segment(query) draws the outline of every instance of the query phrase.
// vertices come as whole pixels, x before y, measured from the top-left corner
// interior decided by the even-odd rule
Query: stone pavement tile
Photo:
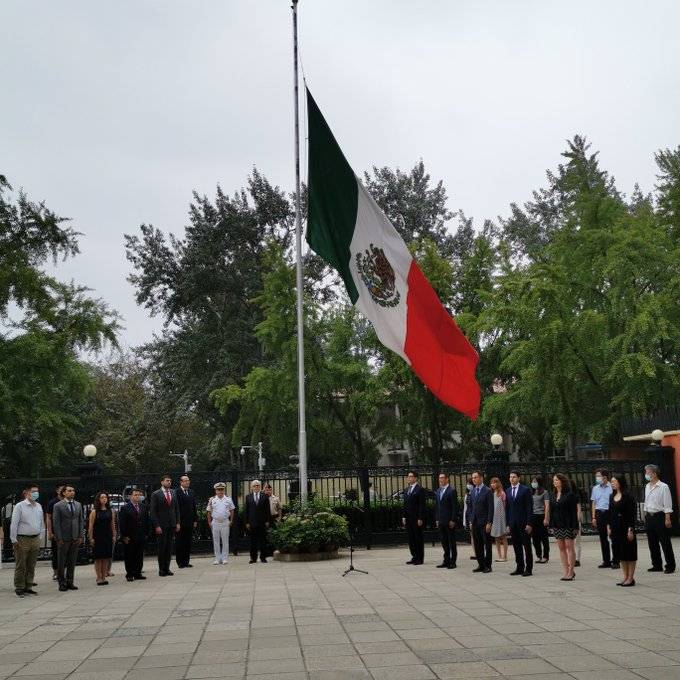
[[[342,643],[340,644],[324,645],[303,645],[302,649],[303,653],[306,658],[315,658],[329,656],[355,655],[357,651],[351,643]]]
[[[607,670],[589,671],[575,672],[571,674],[576,680],[639,680],[640,676],[636,674],[636,672],[620,669],[614,670]]]
[[[4,667],[6,664],[17,663],[27,663],[37,658],[42,653],[38,651],[33,652],[31,651],[24,651],[22,652],[17,652],[5,654],[6,653],[0,653],[0,668]]]
[[[193,655],[192,664],[200,665],[201,664],[219,664],[228,663],[246,660],[247,650],[231,650],[219,651],[215,650],[203,652],[197,652]]]
[[[372,677],[367,670],[333,670],[329,671],[313,671],[309,672],[309,680],[371,680]]]
[[[305,659],[305,664],[308,671],[357,670],[364,670],[365,666],[359,656],[342,655],[334,657],[317,657]]]
[[[680,650],[680,638],[663,635],[656,639],[632,640],[626,641],[639,647],[651,651],[675,651]]]
[[[248,638],[250,634],[248,629],[239,629],[235,630],[209,630],[204,633],[201,639],[202,642],[209,641],[220,641],[228,639],[239,639]]]
[[[665,650],[661,652],[660,653],[669,658],[674,660],[676,663],[680,663],[680,651],[674,650]]]
[[[274,663],[269,660],[261,660],[248,661],[247,668],[247,675],[270,674],[274,673],[299,672],[304,672],[305,669],[303,660],[299,657],[294,659],[289,659],[279,660]]]
[[[421,665],[414,665],[410,666],[399,666],[392,668],[375,668],[370,670],[371,674],[375,680],[425,680],[436,677],[433,673],[427,666]]]
[[[364,622],[344,624],[344,627],[347,632],[369,631],[376,630],[392,630],[385,622],[381,621],[374,621],[372,622]]]
[[[603,652],[601,656],[624,668],[628,668],[632,669],[675,665],[677,662],[670,658],[654,652],[644,651],[639,652],[619,652],[617,653]]]
[[[350,641],[348,636],[344,633],[332,633],[328,634],[320,634],[312,635],[314,634],[299,635],[300,641],[303,646],[314,645],[321,645],[334,644],[347,643]]]
[[[504,646],[502,647],[490,647],[474,648],[473,651],[477,658],[485,661],[509,659],[526,659],[535,658],[540,655],[535,654],[530,648],[518,646]]]
[[[4,664],[0,664],[0,678],[3,679],[11,675],[21,668],[25,664],[21,663],[8,663]]]
[[[422,628],[399,630],[398,633],[399,637],[405,640],[426,639],[444,638],[449,637],[447,633],[440,629],[432,627],[434,628]]]
[[[543,673],[550,673],[556,671],[555,667],[550,664],[543,659],[535,659],[489,660],[488,664],[505,676],[525,675]]]
[[[308,676],[306,672],[282,672],[284,673],[250,674],[246,676],[248,679],[257,680],[308,680]]]
[[[490,647],[511,646],[512,642],[504,636],[494,633],[495,634],[483,635],[460,635],[454,636],[457,642],[467,648]]]
[[[183,680],[187,669],[187,666],[178,666],[180,667],[135,669],[127,673],[124,680]]]
[[[440,650],[459,649],[463,647],[451,637],[443,637],[441,638],[407,640],[406,643],[413,651],[423,650]]]
[[[286,626],[268,627],[262,627],[258,628],[253,626],[251,630],[251,638],[265,638],[270,639],[273,637],[297,635],[296,625],[284,625]]]
[[[680,665],[676,666],[668,667],[656,667],[644,669],[634,669],[634,672],[643,678],[650,680],[680,680]]]
[[[199,647],[197,642],[180,642],[171,644],[163,643],[158,643],[155,641],[149,645],[144,653],[145,656],[163,656],[169,654],[192,654]]]
[[[259,648],[251,648],[248,653],[249,660],[273,660],[297,658],[302,658],[302,652],[299,646],[291,646],[289,647]]]
[[[154,636],[150,635],[140,635],[140,636],[120,638],[118,637],[112,637],[104,640],[98,649],[101,649],[109,647],[132,646],[147,646],[154,640]]]
[[[325,634],[337,633],[338,634],[344,634],[344,629],[340,623],[325,623],[311,626],[303,625],[297,625],[297,632],[300,636],[313,635],[318,635],[322,629]]]
[[[572,631],[564,631],[558,633],[559,637],[569,642],[573,642],[577,644],[581,642],[590,642],[600,640],[612,640],[617,639],[614,636],[604,632],[596,630],[574,630]]]
[[[187,653],[183,654],[168,654],[161,656],[140,656],[134,665],[134,669],[149,668],[163,668],[179,666],[187,666],[192,660],[192,653]]]
[[[646,628],[638,625],[630,629],[619,629],[610,631],[612,636],[621,639],[627,640],[650,639],[656,639],[662,634],[658,631],[651,628]]]
[[[21,680],[65,680],[69,675],[69,673],[59,673],[61,674],[37,675],[26,675],[18,676],[16,673],[13,677],[21,677]]]
[[[461,648],[456,649],[444,650],[418,650],[414,652],[424,663],[431,664],[455,663],[464,662],[475,662],[479,660],[476,654],[471,650]]]
[[[374,668],[384,666],[396,666],[417,665],[421,664],[421,660],[411,651],[406,652],[388,653],[374,653],[361,655],[361,658],[367,668]]]
[[[584,649],[575,644],[562,641],[560,644],[550,644],[528,645],[524,645],[523,648],[531,653],[532,656],[544,658],[555,657],[565,657],[569,655],[579,655],[584,653]]]
[[[186,676],[187,679],[200,678],[207,678],[214,680],[217,674],[215,664],[207,664],[205,665],[193,665],[189,666]],[[224,664],[219,667],[219,677],[240,678],[245,676],[245,663],[238,662]]]
[[[73,671],[79,665],[80,661],[61,661],[57,663],[53,662],[34,662],[28,663],[15,673],[15,676],[36,675],[49,675],[54,674],[55,670],[60,673],[67,674]]]
[[[299,645],[298,637],[295,634],[290,636],[283,636],[271,638],[250,639],[249,644],[249,649],[266,649],[295,646]]]
[[[68,680],[123,680],[128,671],[124,670],[91,671],[83,672],[77,670],[68,676]]]
[[[580,647],[596,654],[610,653],[630,651],[635,651],[639,652],[648,651],[643,648],[638,646],[633,641],[618,639],[613,640],[604,640],[591,642],[587,641],[582,641],[578,643]]]
[[[390,653],[408,652],[412,650],[407,646],[406,642],[400,641],[389,641],[387,642],[378,642],[356,643],[354,646],[359,654]]]
[[[557,672],[550,673],[542,674],[544,673],[524,675],[508,676],[512,678],[512,680],[573,680],[573,675]],[[628,680],[624,678],[623,680]]]
[[[395,633],[389,630],[385,630],[383,631],[366,631],[350,632],[349,635],[350,639],[354,642],[370,642],[393,641],[399,639]]]
[[[203,631],[199,632],[172,634],[159,633],[154,639],[154,643],[159,644],[169,644],[191,642],[199,642],[203,635]]]
[[[558,644],[565,643],[565,638],[559,634],[542,631],[538,634],[530,633],[519,633],[509,632],[506,637],[514,643],[521,645],[528,646],[536,644]]]
[[[99,639],[104,639],[109,638],[111,634],[110,630],[103,631],[99,630],[84,629],[74,631],[67,634],[60,639],[67,640]]]
[[[558,620],[539,622],[538,625],[545,630],[554,632],[567,631],[582,631],[584,626],[583,621],[578,621],[564,617]]]
[[[242,650],[248,648],[248,638],[230,638],[232,639],[201,641],[196,649],[197,653],[216,651],[233,650]]]
[[[585,653],[574,655],[554,657],[546,657],[547,661],[557,668],[568,673],[573,673],[578,671],[601,670],[614,669],[619,666],[597,655]]]
[[[500,677],[500,675],[494,668],[483,662],[470,663],[465,662],[461,663],[431,664],[430,667],[438,678],[447,679],[464,679],[481,678],[485,679],[490,678]]]
[[[124,657],[133,657],[142,655],[147,646],[143,645],[138,645],[134,646],[121,646],[101,647],[93,652],[89,659],[100,659]]]
[[[138,657],[134,656],[132,657],[102,658],[103,659],[89,659],[82,662],[78,667],[78,672],[92,671],[115,670],[128,670],[132,668],[137,660]]]
[[[55,640],[39,640],[28,642],[23,642],[23,638],[18,641],[6,646],[2,651],[2,655],[23,652],[43,652],[47,650],[55,644]]]

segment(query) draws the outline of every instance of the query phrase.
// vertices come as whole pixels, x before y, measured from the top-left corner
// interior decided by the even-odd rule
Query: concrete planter
[[[279,551],[275,551],[273,557],[274,560],[284,562],[297,562],[320,561],[335,559],[339,557],[339,553],[337,549],[336,550],[312,553],[282,553]]]

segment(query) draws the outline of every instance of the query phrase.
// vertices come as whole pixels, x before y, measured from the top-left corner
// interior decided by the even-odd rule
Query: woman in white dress
[[[507,532],[508,530],[506,516],[506,496],[501,482],[499,478],[495,477],[490,480],[490,487],[494,494],[494,512],[491,532],[491,536],[494,540],[496,546],[497,554],[496,562],[506,562],[508,549]]]

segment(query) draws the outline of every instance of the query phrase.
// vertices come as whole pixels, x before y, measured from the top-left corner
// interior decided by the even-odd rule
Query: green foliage
[[[293,505],[290,512],[269,531],[269,539],[277,549],[284,553],[295,552],[315,552],[333,549],[345,544],[349,539],[347,519],[335,513],[331,507],[318,500],[310,500],[304,504],[298,503]]]

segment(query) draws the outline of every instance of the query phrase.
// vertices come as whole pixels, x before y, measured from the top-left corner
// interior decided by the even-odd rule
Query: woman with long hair
[[[545,521],[545,526],[551,526],[560,552],[560,556],[564,572],[561,581],[571,581],[575,579],[574,565],[575,561],[574,540],[578,531],[578,501],[576,496],[571,490],[570,482],[564,474],[556,473],[553,477],[554,494]]]
[[[494,495],[494,506],[493,519],[491,531],[491,536],[494,540],[497,552],[497,562],[507,562],[507,556],[508,547],[507,532],[508,530],[506,516],[506,495],[503,489],[502,483],[498,477],[493,477],[490,481],[490,487]]]
[[[549,539],[547,526],[543,523],[549,510],[549,495],[544,486],[543,476],[539,475],[535,475],[531,480],[533,511],[531,522],[532,531],[531,536],[537,559],[536,562],[540,564],[549,562]]]
[[[108,492],[97,492],[89,517],[88,526],[88,536],[92,551],[97,585],[109,585],[106,579],[109,569],[109,561],[112,557],[116,533],[114,514],[110,507]]]
[[[628,489],[627,481],[623,475],[613,474],[610,480],[612,491],[609,508],[609,522],[607,528],[608,533],[611,538],[615,554],[619,556],[620,564],[623,574],[623,580],[616,585],[630,588],[636,584],[634,577],[637,559],[637,543],[635,531],[636,509],[636,501]]]

